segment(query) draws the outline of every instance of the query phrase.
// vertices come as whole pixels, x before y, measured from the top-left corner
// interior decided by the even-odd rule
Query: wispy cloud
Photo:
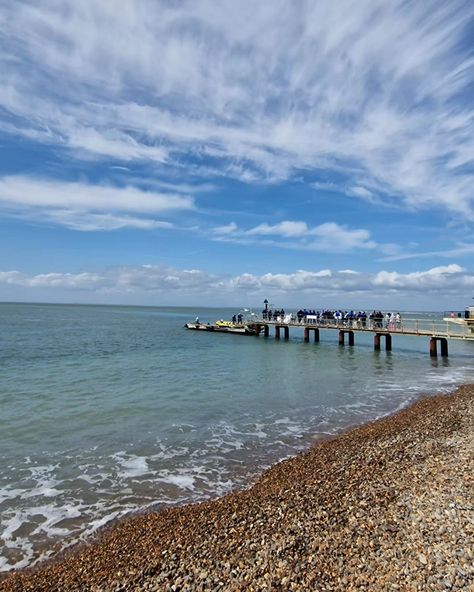
[[[233,222],[223,226],[212,228],[216,240],[251,243],[261,241],[263,236],[264,243],[271,240],[273,245],[288,248],[339,253],[350,252],[354,250],[384,248],[370,238],[370,232],[365,229],[351,229],[333,222],[328,222],[311,228],[304,221],[290,221],[286,220],[272,225],[264,223],[249,229],[241,229]]]
[[[387,3],[381,0],[326,2],[299,1],[295,4],[279,0],[255,5],[251,0],[214,2],[121,1],[119,11],[113,3],[90,0],[59,3],[53,0],[2,4],[3,49],[0,65],[0,101],[4,129],[71,150],[76,157],[106,157],[123,161],[149,161],[164,169],[179,168],[184,155],[208,173],[232,175],[245,181],[276,181],[294,176],[300,171],[337,170],[350,178],[340,182],[364,200],[387,196],[410,208],[442,208],[474,220],[471,174],[474,155],[474,116],[470,90],[474,65],[466,38],[474,10],[472,2],[429,0],[406,7],[404,0]]]
[[[174,229],[173,223],[152,219],[154,218],[142,218],[130,216],[123,216],[109,213],[105,214],[96,214],[88,212],[80,211],[46,209],[40,212],[36,212],[34,218],[49,222],[75,230],[82,231],[111,231],[126,228],[132,228],[142,230],[165,229]]]
[[[405,249],[396,250],[391,254],[387,254],[378,260],[387,262],[400,261],[415,259],[440,258],[448,259],[464,257],[474,254],[474,243],[456,242],[452,248],[442,250],[430,251],[409,251]]]
[[[160,193],[142,190],[135,187],[116,187],[109,185],[97,185],[75,182],[65,182],[22,176],[7,176],[0,179],[0,210],[8,214],[30,218],[48,220],[78,230],[111,230],[126,227],[147,229],[160,227],[167,228],[172,226],[171,222],[155,220],[149,217],[158,214],[163,215],[178,211],[189,210],[194,207],[194,200],[191,196],[168,193]]]

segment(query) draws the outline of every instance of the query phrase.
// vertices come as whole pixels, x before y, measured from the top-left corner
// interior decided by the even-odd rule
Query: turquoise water
[[[130,511],[212,498],[251,483],[264,468],[309,446],[316,439],[391,412],[426,393],[447,392],[463,382],[474,382],[474,343],[449,342],[450,358],[430,359],[427,338],[393,336],[393,352],[373,352],[373,335],[356,334],[356,347],[339,347],[335,331],[321,331],[321,343],[304,343],[301,329],[290,330],[290,341],[186,331],[182,326],[199,314],[201,322],[230,317],[236,310],[52,305],[0,304],[0,570],[26,566],[89,534],[102,525]]]

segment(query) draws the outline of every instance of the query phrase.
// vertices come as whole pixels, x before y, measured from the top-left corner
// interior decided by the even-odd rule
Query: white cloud
[[[262,242],[269,243],[268,236],[272,245],[287,248],[336,253],[350,252],[359,249],[375,249],[380,246],[370,238],[370,231],[363,229],[351,229],[333,222],[329,222],[310,228],[305,222],[286,220],[276,224],[263,223],[247,230],[241,229],[233,222],[227,225],[213,228],[213,232],[218,240],[230,241],[239,243]]]
[[[42,213],[42,220],[49,221],[61,225],[74,230],[83,231],[96,231],[101,230],[110,231],[125,228],[133,228],[141,230],[164,229],[171,229],[175,226],[168,222],[160,221],[149,218],[140,218],[129,216],[124,216],[109,214],[98,214],[81,212],[64,210],[48,210]]]
[[[148,145],[141,143],[129,135],[118,130],[104,131],[100,132],[96,129],[86,128],[81,129],[77,128],[70,131],[68,140],[69,144],[79,150],[83,150],[88,153],[110,157],[121,160],[151,160],[157,162],[165,162],[167,157],[167,151],[163,147]]]
[[[0,104],[7,114],[1,127],[72,151],[80,158],[86,154],[126,160],[149,160],[162,167],[180,167],[183,153],[205,166],[206,174],[225,174],[247,180],[282,180],[302,170],[323,168],[351,175],[353,191],[365,200],[377,192],[415,208],[441,207],[473,219],[473,199],[470,167],[474,159],[474,120],[470,89],[474,64],[465,36],[474,11],[472,3],[454,0],[448,3],[434,0],[413,4],[408,11],[403,0],[320,1],[301,0],[296,6],[283,0],[256,4],[250,0],[213,2],[206,0],[173,3],[151,0],[123,0],[118,11],[114,2],[43,0],[2,5],[4,49],[0,62]],[[217,166],[199,160],[203,154],[217,160]]]
[[[348,190],[349,195],[352,195],[360,198],[369,202],[372,202],[374,199],[374,194],[366,188],[362,186],[353,186]]]
[[[374,241],[370,239],[370,234],[368,230],[362,229],[351,230],[338,224],[333,222],[321,224],[310,232],[319,239],[318,245],[322,248],[332,249],[343,252],[355,249],[374,249],[377,245]]]
[[[195,205],[192,196],[146,191],[130,186],[121,188],[108,185],[97,185],[75,182],[63,182],[23,176],[7,176],[0,179],[0,209],[13,215],[50,221],[77,230],[111,230],[127,227],[144,229],[173,227],[171,223],[147,217],[156,214],[168,214],[175,211],[191,210]],[[130,215],[140,213],[141,217]]]
[[[346,307],[351,305],[350,299],[357,295],[366,301],[376,298],[391,298],[395,294],[409,298],[442,293],[444,299],[455,293],[458,298],[466,298],[465,294],[474,288],[474,272],[465,269],[456,264],[451,264],[421,271],[404,274],[398,272],[382,271],[376,273],[358,272],[354,270],[335,271],[327,269],[317,271],[299,270],[292,273],[267,273],[260,275],[245,273],[234,276],[212,274],[198,269],[186,270],[148,265],[129,267],[111,268],[101,272],[62,273],[50,272],[34,275],[23,274],[18,271],[0,271],[0,285],[56,290],[63,289],[79,294],[84,291],[100,294],[135,294],[139,296],[149,292],[156,292],[168,297],[170,302],[184,294],[195,300],[209,294],[215,301],[224,301],[231,297],[245,303],[250,298],[263,301],[263,295],[276,295],[284,302],[311,297],[315,299],[334,298],[346,301]]]
[[[329,284],[334,278],[333,273],[329,270],[322,270],[318,272],[312,272],[300,270],[292,274],[274,274],[270,273],[262,275],[260,279],[262,288],[275,288],[279,290],[309,290]]]
[[[155,291],[194,290],[198,292],[202,288],[209,288],[212,284],[214,276],[198,270],[178,270],[167,267],[147,266],[113,268],[99,273],[83,272],[75,274],[67,273],[46,273],[34,275],[30,275],[14,271],[6,271],[0,272],[0,284],[16,285],[32,288],[63,288],[81,291],[114,292],[118,293]]]
[[[61,273],[49,273],[39,274],[32,276],[15,271],[0,272],[0,283],[9,285],[24,286],[32,288],[65,288],[77,290],[94,290],[104,288],[103,276],[99,274],[86,272],[77,274]]]
[[[54,181],[20,176],[7,176],[0,179],[0,201],[6,203],[32,207],[65,207],[90,211],[101,211],[105,210],[150,213],[155,213],[173,210],[189,209],[193,207],[193,201],[191,197],[162,193],[147,192],[131,187],[119,188],[111,186],[87,184],[83,183]]]
[[[464,274],[465,270],[461,266],[454,264],[446,266],[438,266],[425,271],[421,271],[404,274],[396,272],[379,271],[373,279],[373,285],[379,287],[419,291],[425,289],[440,290],[448,288],[452,288],[453,283],[460,285],[474,285],[474,278],[472,275],[466,276]]]
[[[307,236],[309,233],[308,225],[304,222],[296,221],[284,221],[274,225],[270,225],[266,223],[262,224],[247,231],[247,235],[279,235],[286,238],[291,237],[296,237]]]
[[[399,261],[412,259],[435,258],[450,258],[465,257],[468,255],[474,254],[474,244],[470,243],[466,243],[461,241],[462,242],[456,242],[454,246],[447,249],[436,251],[427,251],[407,252],[394,248],[393,253],[387,250],[387,256],[381,257],[379,261]],[[415,244],[414,247],[419,246]]]
[[[215,234],[220,235],[228,235],[232,234],[238,230],[238,229],[237,225],[233,222],[230,223],[222,226],[214,227],[212,230]]]

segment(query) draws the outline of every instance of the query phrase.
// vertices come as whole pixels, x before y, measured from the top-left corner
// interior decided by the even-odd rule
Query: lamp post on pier
[[[268,312],[268,301],[265,297],[264,303],[264,307],[265,307],[262,315],[264,320],[267,320]]]

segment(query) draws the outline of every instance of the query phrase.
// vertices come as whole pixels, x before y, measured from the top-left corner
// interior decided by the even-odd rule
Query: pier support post
[[[344,336],[346,332],[348,335],[348,342],[349,346],[354,346],[355,341],[354,340],[354,332],[350,330],[339,330],[339,345],[344,345]]]
[[[275,326],[275,338],[276,340],[280,340],[280,327],[276,325]]]
[[[446,357],[448,357],[448,342],[446,338],[442,338],[440,339],[441,351],[441,356]]]
[[[430,356],[433,357],[437,357],[437,341],[440,341],[441,349],[441,356],[446,357],[448,356],[448,343],[446,338],[442,338],[432,337],[430,340]]]
[[[310,332],[314,332],[314,342],[316,343],[320,341],[320,336],[319,329],[317,328],[313,328],[305,327],[304,332],[304,341],[309,343],[310,339]]]
[[[380,351],[381,347],[380,341],[382,336],[385,338],[385,347],[386,351],[392,351],[392,338],[391,334],[387,333],[376,333],[374,336],[374,350],[376,351]]]
[[[284,331],[284,338],[285,340],[289,340],[289,327],[287,326],[285,326],[283,327]]]
[[[264,337],[269,337],[269,325],[265,324],[264,327]]]
[[[376,351],[380,351],[380,339],[381,335],[378,333],[377,332],[374,336],[374,350]]]

